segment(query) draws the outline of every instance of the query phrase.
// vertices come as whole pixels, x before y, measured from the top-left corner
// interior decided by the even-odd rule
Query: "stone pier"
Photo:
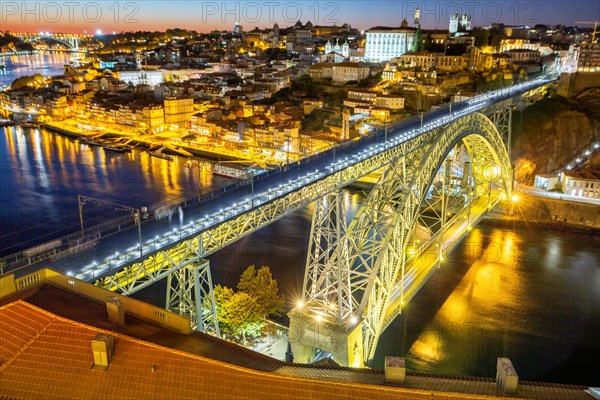
[[[305,315],[297,311],[293,311],[289,313],[290,323],[288,336],[290,341],[295,362],[302,363],[312,363],[318,349],[332,354],[335,362],[342,366],[359,367],[363,367],[362,331],[360,322],[353,328],[341,326],[324,318],[317,318]]]

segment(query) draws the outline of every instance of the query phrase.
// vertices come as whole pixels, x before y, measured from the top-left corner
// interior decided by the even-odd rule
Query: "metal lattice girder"
[[[374,284],[378,273],[378,260],[385,238],[393,229],[396,216],[396,211],[405,193],[410,193],[413,189],[408,183],[414,171],[418,169],[419,163],[429,147],[430,143],[424,143],[424,145],[405,155],[387,169],[369,194],[356,216],[351,222],[347,232],[349,251],[348,255],[351,268],[351,286],[352,294],[359,305],[357,312],[359,316],[364,312],[368,299],[367,293]],[[432,140],[440,130],[432,132]]]
[[[343,192],[338,190],[328,194],[316,201],[313,217],[304,280],[302,301],[304,309],[312,313],[336,318],[340,322],[352,315],[357,306],[353,301],[350,289],[350,279],[347,252],[345,208],[343,202]]]
[[[186,239],[171,247],[158,251],[141,262],[136,262],[117,270],[112,274],[97,280],[96,284],[107,289],[129,295],[149,286],[178,269],[206,257],[248,235],[315,201],[328,193],[341,188],[403,157],[419,150],[433,140],[435,132],[429,131],[409,141],[390,148],[338,171],[318,181],[311,183],[295,182],[298,186],[297,190],[236,216],[228,218],[225,214],[220,223],[204,230],[194,238]]]
[[[368,268],[370,275],[360,304],[365,306],[363,314],[363,338],[364,360],[370,360],[374,357],[377,341],[384,325],[384,317],[393,291],[397,283],[404,278],[404,269],[410,236],[416,224],[421,206],[434,177],[452,148],[461,141],[470,145],[473,156],[474,175],[482,175],[484,166],[493,160],[493,164],[501,169],[500,174],[506,184],[510,178],[510,164],[504,141],[491,120],[479,113],[474,113],[450,124],[435,137],[426,148],[403,159],[391,165],[374,189],[348,229],[348,234],[351,244],[349,251],[351,267],[361,273]],[[367,221],[373,226],[369,230]]]
[[[132,264],[113,274],[96,281],[96,285],[101,286],[110,290],[117,291],[125,295],[129,295],[149,285],[162,279],[178,269],[197,262],[203,258],[199,251],[199,247],[194,243],[194,240],[186,240],[164,251],[160,251],[146,258],[143,262]]]
[[[166,300],[166,309],[184,316],[189,316],[191,320],[191,324],[193,329],[209,333],[220,336],[218,321],[211,276],[210,272],[209,261],[205,260],[201,260],[195,263],[186,265],[168,276]]]

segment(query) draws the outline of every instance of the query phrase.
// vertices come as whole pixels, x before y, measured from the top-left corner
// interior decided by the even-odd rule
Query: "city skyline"
[[[205,32],[213,30],[231,30],[236,22],[242,25],[245,31],[272,27],[275,22],[284,28],[299,21],[303,23],[310,21],[316,25],[340,25],[347,23],[361,31],[376,26],[399,26],[404,18],[412,25],[416,7],[420,8],[422,26],[427,29],[446,29],[451,15],[455,13],[471,15],[473,26],[488,26],[495,22],[507,25],[526,25],[547,24],[578,25],[583,28],[594,28],[590,25],[575,23],[581,20],[597,20],[600,16],[600,4],[590,1],[574,1],[567,7],[560,1],[532,2],[486,1],[482,2],[400,1],[378,1],[366,3],[355,1],[344,2],[328,1],[272,1],[258,2],[224,1],[170,1],[170,10],[161,9],[161,3],[156,1],[136,2],[65,2],[40,1],[26,5],[22,2],[3,2],[0,11],[3,30],[19,32],[30,31],[101,34],[135,31],[160,31],[172,28],[179,28]],[[381,13],[392,7],[397,11]]]

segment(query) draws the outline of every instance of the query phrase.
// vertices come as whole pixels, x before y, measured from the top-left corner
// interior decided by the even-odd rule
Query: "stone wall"
[[[559,223],[577,226],[583,226],[591,228],[600,228],[600,204],[598,205],[569,201],[549,199],[519,193],[520,200],[516,206],[514,216],[518,218],[520,215],[525,216],[527,220],[552,223]],[[505,214],[510,215],[509,205],[503,207],[499,204],[496,211]]]

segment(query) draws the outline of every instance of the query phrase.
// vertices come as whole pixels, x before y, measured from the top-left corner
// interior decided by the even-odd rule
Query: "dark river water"
[[[465,242],[455,250],[380,339],[374,366],[381,368],[383,355],[405,355],[411,370],[437,373],[494,377],[496,358],[500,356],[510,357],[522,379],[600,385],[600,379],[596,371],[583,365],[594,365],[600,356],[600,238],[561,232],[547,232],[532,226],[526,230],[494,225],[484,222],[473,230]],[[0,199],[1,246],[4,254],[34,242],[42,235],[48,237],[75,231],[79,226],[77,195],[82,194],[103,200],[135,207],[147,206],[189,198],[233,182],[227,179],[214,177],[196,162],[190,168],[182,161],[167,162],[136,151],[130,154],[113,154],[63,137],[37,130],[24,132],[21,128],[0,129],[1,190]],[[211,272],[215,283],[234,286],[243,270],[250,264],[270,266],[283,294],[291,305],[300,296],[310,228],[311,207],[299,211],[234,244],[211,257]],[[92,204],[84,206],[84,216],[89,224],[119,215],[111,205]],[[134,296],[164,307],[165,284],[157,284]],[[356,212],[364,196],[363,192],[346,192],[345,202],[350,215]]]

